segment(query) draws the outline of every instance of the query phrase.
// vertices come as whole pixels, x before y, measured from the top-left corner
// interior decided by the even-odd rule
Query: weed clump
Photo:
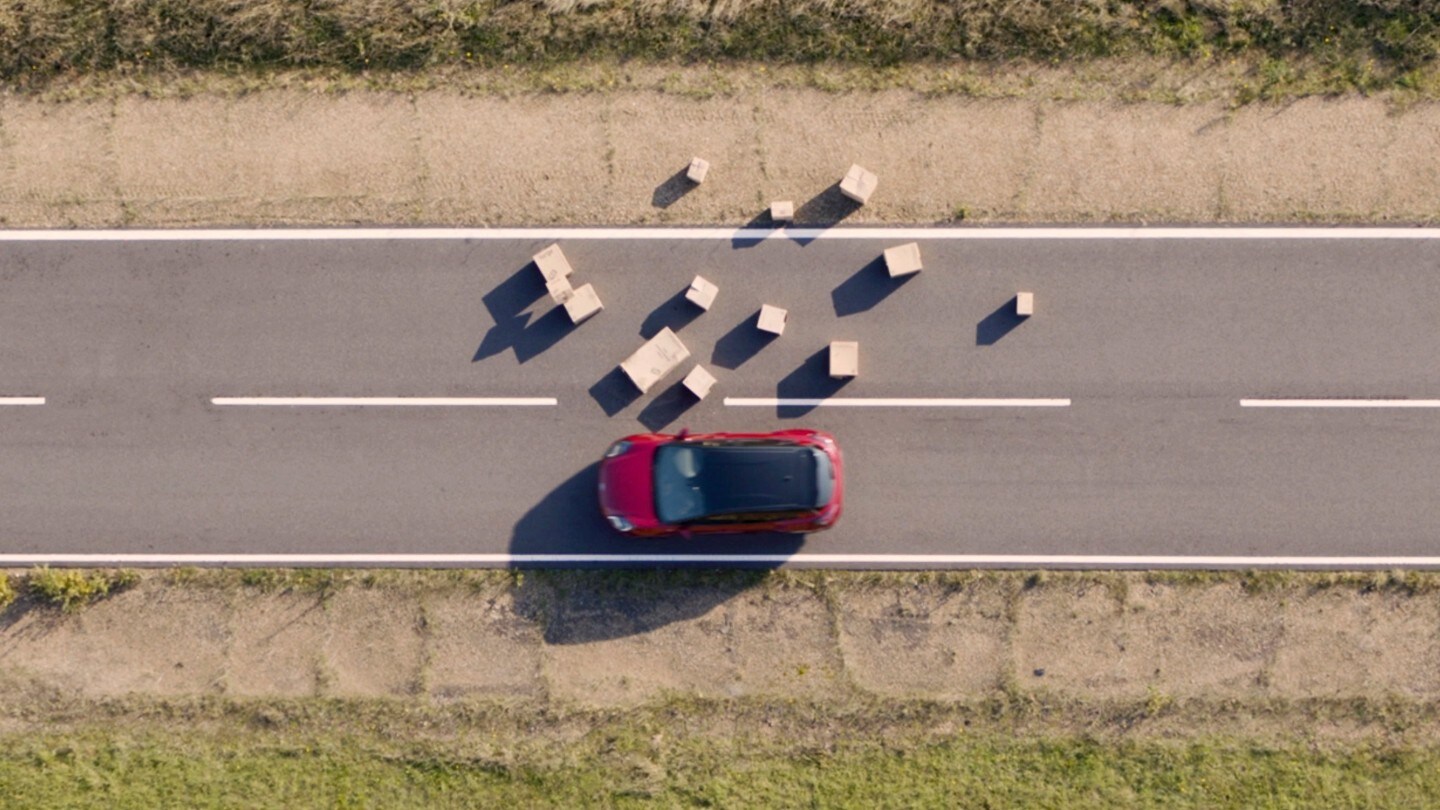
[[[140,579],[135,572],[122,569],[112,573],[100,572],[89,572],[72,569],[55,570],[42,566],[30,575],[27,582],[29,591],[42,601],[59,607],[64,613],[76,613],[92,602],[116,591],[132,586]]]

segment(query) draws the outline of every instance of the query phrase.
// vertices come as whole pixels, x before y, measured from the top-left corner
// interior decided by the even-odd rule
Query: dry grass
[[[630,0],[549,0],[538,4],[491,0],[131,0],[33,0],[0,7],[0,77],[13,86],[31,89],[98,73],[130,77],[196,71],[225,75],[296,69],[421,72],[445,66],[557,66],[581,60],[702,63],[742,61],[869,66],[968,64],[1008,68],[1021,61],[1054,64],[1146,56],[1181,59],[1212,67],[1238,58],[1258,66],[1251,91],[1259,98],[1300,89],[1322,92],[1423,87],[1440,51],[1440,8],[1428,0],[1213,0],[1179,3],[1162,0],[956,0],[798,0],[781,5],[767,0]]]

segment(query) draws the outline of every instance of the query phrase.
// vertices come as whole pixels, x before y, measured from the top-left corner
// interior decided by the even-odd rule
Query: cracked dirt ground
[[[1366,699],[1427,703],[1440,698],[1440,678],[1432,664],[1440,654],[1440,602],[1433,593],[1356,586],[1314,587],[1303,581],[1251,591],[1234,581],[1151,582],[1142,574],[1060,575],[1038,582],[1006,574],[933,581],[844,575],[749,581],[740,578],[616,589],[576,576],[514,584],[499,573],[462,586],[435,574],[372,586],[350,585],[326,593],[174,584],[164,572],[149,572],[134,586],[71,615],[21,599],[0,617],[0,704],[127,697],[348,698],[551,701],[579,707],[625,708],[677,696],[813,701],[886,699],[978,702],[1000,695],[1096,707],[1118,702],[1193,701],[1219,706],[1270,706],[1308,701],[1331,705]],[[1345,723],[1329,723],[1329,733],[1343,733]]]

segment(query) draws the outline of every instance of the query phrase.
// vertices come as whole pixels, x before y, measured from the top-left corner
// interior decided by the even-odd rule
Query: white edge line
[[[407,566],[420,567],[454,565],[507,566],[570,564],[778,564],[908,566],[922,565],[1031,567],[1228,568],[1318,567],[1331,568],[1379,567],[1393,568],[1440,567],[1440,557],[1414,556],[1365,557],[1359,556],[1006,555],[857,554],[394,554],[30,554],[0,554],[0,568],[48,564],[82,566],[166,565],[379,566]]]
[[[754,398],[726,397],[722,404],[732,407],[1070,407],[1071,399],[939,398],[827,398],[822,399]]]
[[[555,398],[534,397],[451,398],[417,397],[216,397],[211,399],[211,403],[217,406],[277,406],[282,407],[315,406],[364,407],[423,406],[452,407],[461,406],[555,406],[559,401]]]
[[[1264,408],[1440,408],[1440,399],[1418,400],[1346,399],[1243,399],[1240,402],[1241,407]]]
[[[44,397],[37,397],[22,396],[18,397],[0,397],[0,405],[28,406],[43,405],[47,402]]]
[[[807,241],[819,239],[996,240],[1160,240],[1187,239],[1235,240],[1276,239],[1321,240],[1440,240],[1440,228],[1350,227],[1138,227],[1060,228],[980,227],[958,228],[937,227],[731,228],[570,227],[566,228],[404,228],[214,229],[0,230],[0,241],[22,242],[151,241],[290,241],[345,240],[738,240],[790,239]]]

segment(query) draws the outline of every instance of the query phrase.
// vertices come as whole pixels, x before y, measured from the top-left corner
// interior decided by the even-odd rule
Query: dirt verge
[[[620,576],[578,572],[510,574],[343,572],[322,587],[204,572],[179,582],[173,573],[149,572],[133,586],[69,615],[24,596],[0,615],[0,680],[14,690],[47,693],[62,702],[149,698],[379,698],[441,705],[458,701],[526,701],[587,710],[638,707],[676,698],[842,704],[900,700],[975,706],[989,702],[1060,707],[1068,725],[1090,715],[1104,727],[1122,723],[1136,710],[1173,734],[1162,718],[1176,707],[1222,707],[1207,725],[1239,722],[1280,735],[1298,707],[1330,707],[1314,733],[1346,734],[1377,721],[1365,707],[1388,701],[1399,718],[1418,716],[1440,701],[1440,680],[1430,663],[1440,657],[1440,591],[1431,577],[1292,575],[1276,580],[1248,580],[1236,574],[1184,580],[1143,574],[933,575],[815,573],[733,574],[638,573]],[[1418,724],[1404,733],[1435,737],[1434,726]],[[1105,707],[1131,707],[1110,718]]]
[[[282,89],[243,94],[154,99],[128,94],[59,103],[21,96],[0,97],[0,225],[7,227],[370,225],[511,225],[742,224],[757,220],[773,199],[795,200],[803,223],[835,224],[826,194],[853,161],[878,173],[881,185],[869,204],[843,219],[845,224],[1035,222],[1429,222],[1440,218],[1440,105],[1420,103],[1402,109],[1383,101],[1357,97],[1303,99],[1286,105],[1168,104],[928,96],[905,90],[841,94],[762,84],[744,93],[701,98],[643,89],[556,95],[474,95],[438,90],[411,93],[356,91],[328,94]],[[701,187],[677,186],[676,176],[696,154],[712,162],[710,175]]]

